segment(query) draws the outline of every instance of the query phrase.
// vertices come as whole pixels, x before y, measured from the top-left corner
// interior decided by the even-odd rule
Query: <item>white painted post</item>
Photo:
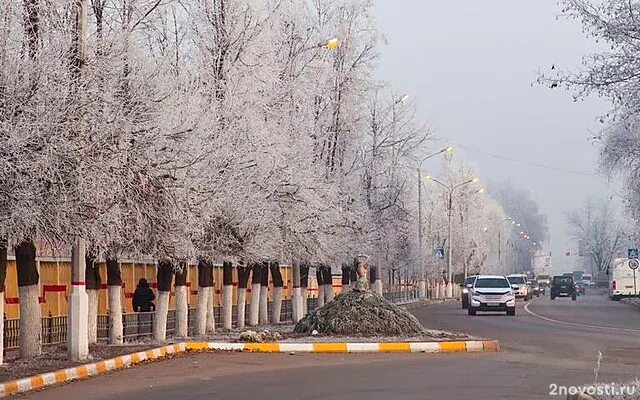
[[[72,250],[71,293],[69,297],[67,337],[67,350],[69,359],[73,361],[83,361],[87,359],[89,354],[88,343],[88,297],[85,288],[85,274],[86,270],[85,257],[85,240],[81,238],[77,238]]]

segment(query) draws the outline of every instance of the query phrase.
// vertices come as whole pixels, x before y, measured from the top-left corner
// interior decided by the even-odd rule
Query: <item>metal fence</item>
[[[155,312],[142,312],[140,313],[123,313],[123,337],[126,342],[152,340]],[[50,315],[41,319],[42,332],[41,336],[42,344],[46,345],[66,343],[67,338],[67,316],[54,316]],[[4,350],[19,348],[20,324],[19,319],[8,319],[4,318]],[[395,291],[384,293],[384,297],[393,302],[410,302],[418,299],[418,291],[413,289],[408,291]],[[97,335],[99,341],[107,341],[109,336],[109,316],[101,313],[97,318]],[[282,300],[281,322],[292,322],[292,299]],[[167,336],[174,335],[176,324],[176,310],[169,310],[167,318]],[[188,335],[194,334],[196,309],[188,308]],[[222,306],[214,307],[214,316],[216,328],[222,328]],[[307,311],[311,312],[318,308],[318,298],[308,298],[307,303]],[[237,326],[237,306],[233,306],[232,315],[233,326]],[[245,326],[249,325],[249,304],[245,304]],[[268,314],[272,316],[273,302],[268,302]]]
[[[152,339],[155,312],[142,312],[140,313],[123,313],[122,317],[123,323],[123,336],[125,341],[130,342]],[[42,331],[42,344],[45,345],[65,343],[67,339],[67,316],[54,316],[50,315],[41,319]],[[8,319],[4,318],[4,349],[13,349],[19,347],[20,326],[20,319]],[[109,336],[109,316],[101,313],[97,318],[97,336],[99,341],[106,341]],[[282,301],[281,322],[292,322],[292,301],[288,299]],[[176,310],[168,310],[167,321],[167,335],[170,336],[174,334],[176,326]],[[196,308],[188,308],[188,323],[189,335],[194,333]],[[222,307],[214,307],[214,316],[216,328],[222,328]],[[317,299],[308,299],[308,312],[316,309],[318,304]],[[237,326],[237,306],[232,306],[233,326]],[[245,314],[246,318],[245,325],[249,325],[249,304],[246,304]],[[272,316],[273,302],[268,302],[268,313]]]

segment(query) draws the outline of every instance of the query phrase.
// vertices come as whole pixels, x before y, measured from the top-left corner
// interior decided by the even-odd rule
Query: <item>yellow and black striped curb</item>
[[[298,352],[303,353],[435,353],[470,352],[496,352],[500,350],[499,342],[494,340],[480,340],[476,341],[409,342],[352,343],[344,342],[293,343],[289,342],[263,343],[194,342],[184,342],[135,353],[93,363],[78,366],[6,382],[0,384],[0,397],[4,397],[101,374],[110,371],[126,368],[144,361],[159,359],[171,354],[179,353],[191,350],[246,351],[268,353]]]

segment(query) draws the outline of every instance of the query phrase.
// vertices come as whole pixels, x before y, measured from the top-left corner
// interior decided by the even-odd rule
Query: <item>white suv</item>
[[[510,283],[515,294],[517,298],[522,298],[526,301],[532,299],[532,293],[530,293],[530,287],[527,281],[527,277],[523,274],[511,274],[506,277]]]
[[[491,275],[479,275],[476,279],[470,291],[470,298],[468,310],[468,315],[476,315],[476,311],[506,311],[507,315],[511,316],[515,315],[516,305],[516,299],[510,283],[505,276]]]

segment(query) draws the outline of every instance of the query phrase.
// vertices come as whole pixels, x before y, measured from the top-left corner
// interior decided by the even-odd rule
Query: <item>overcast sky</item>
[[[396,85],[400,91],[410,94],[417,103],[422,118],[428,120],[442,142],[434,144],[434,148],[451,143],[456,149],[456,154],[476,167],[482,180],[510,180],[529,189],[548,218],[554,266],[563,271],[564,249],[576,246],[569,237],[565,217],[566,212],[576,208],[589,196],[608,196],[616,191],[602,177],[581,175],[534,167],[486,155],[481,152],[559,168],[593,173],[596,166],[598,146],[589,142],[590,132],[597,132],[599,126],[595,118],[608,110],[608,103],[598,99],[574,103],[570,93],[531,85],[536,79],[538,70],[548,70],[553,63],[575,70],[580,64],[581,56],[596,50],[595,43],[584,36],[578,23],[557,17],[560,9],[555,0],[468,0],[454,1],[432,0],[377,0],[375,7],[377,22],[389,43],[383,48],[380,64],[379,77]],[[438,161],[429,161],[425,168],[438,166]]]

